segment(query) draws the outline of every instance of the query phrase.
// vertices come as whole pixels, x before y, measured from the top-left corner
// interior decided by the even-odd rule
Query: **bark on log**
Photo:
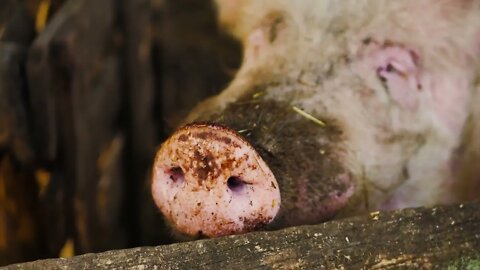
[[[394,268],[420,269],[480,269],[480,203],[470,203],[460,205],[444,207],[409,209],[387,213],[372,213],[368,215],[324,223],[319,225],[295,227],[273,232],[257,232],[243,235],[212,239],[154,247],[145,247],[78,256],[70,259],[53,259],[9,266],[5,269],[136,269],[248,269],[252,268],[271,269],[386,269]]]

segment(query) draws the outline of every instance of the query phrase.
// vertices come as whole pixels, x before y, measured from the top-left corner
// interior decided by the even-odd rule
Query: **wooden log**
[[[53,259],[9,266],[4,269],[231,269],[394,269],[480,269],[480,203],[469,203],[459,205],[428,208],[407,209],[388,213],[371,213],[367,215],[329,222],[318,225],[295,227],[273,232],[258,232],[241,235],[154,247],[144,247],[78,256],[70,259]]]

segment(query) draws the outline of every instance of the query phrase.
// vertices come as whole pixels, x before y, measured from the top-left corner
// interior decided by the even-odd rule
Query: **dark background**
[[[172,239],[152,201],[149,190],[150,170],[156,149],[194,105],[199,101],[222,90],[229,82],[240,63],[241,55],[239,44],[222,32],[216,23],[214,5],[207,0],[0,0],[0,265],[49,257],[58,257],[67,246],[73,244],[74,255],[130,247],[171,243]]]

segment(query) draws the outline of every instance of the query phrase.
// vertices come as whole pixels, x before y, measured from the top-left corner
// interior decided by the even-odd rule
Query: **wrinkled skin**
[[[232,84],[219,95],[200,104],[185,122],[207,122],[212,124],[191,125],[178,130],[158,151],[151,188],[155,202],[175,230],[189,236],[216,236],[246,232],[264,227],[271,228],[317,223],[339,216],[374,210],[387,210],[417,206],[428,206],[477,199],[480,192],[480,171],[478,167],[480,148],[480,93],[478,84],[480,45],[480,1],[403,1],[399,2],[389,1],[252,1],[218,0],[220,21],[244,43],[245,57],[242,66]],[[214,132],[216,136],[200,138],[198,132]],[[251,191],[238,194],[238,186]],[[238,164],[233,167],[222,161],[224,159]],[[181,153],[179,162],[171,153]],[[175,181],[178,177],[178,167],[182,181]],[[238,144],[225,143],[225,138]],[[234,151],[243,151],[243,158]]]

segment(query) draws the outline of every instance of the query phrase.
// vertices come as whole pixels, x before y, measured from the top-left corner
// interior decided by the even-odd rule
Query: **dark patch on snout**
[[[257,217],[249,218],[240,218],[240,221],[243,223],[244,227],[244,231],[247,232],[251,231],[260,230],[266,228],[270,221],[262,215],[261,214]]]
[[[188,141],[187,140],[187,136],[184,134],[183,134],[179,136],[178,140],[184,142]]]
[[[229,138],[225,136],[219,136],[216,134],[212,132],[209,132],[205,131],[207,132],[202,132],[198,133],[197,137],[203,140],[210,139],[211,139],[222,142],[228,145],[232,143],[232,140]],[[238,144],[237,146],[233,145],[238,148]]]
[[[193,138],[204,141],[208,144],[222,143],[228,146],[221,155],[227,158],[220,164],[218,162],[215,155],[207,149],[200,151],[196,149],[193,152],[193,157],[188,159],[188,165],[185,166],[185,170],[192,171],[192,175],[198,179],[198,184],[201,185],[203,181],[216,178],[224,171],[228,168],[234,169],[234,162],[237,161],[236,166],[241,166],[239,164],[248,160],[248,156],[246,155],[238,159],[232,158],[233,152],[237,149],[242,147],[239,143],[234,140],[235,138],[252,146],[249,142],[235,130],[221,124],[206,122],[196,122],[187,125],[176,131],[178,132],[182,130],[186,132],[178,137],[178,141],[185,142]],[[204,127],[206,129],[202,131],[192,131]],[[252,165],[254,170],[256,165]]]
[[[205,140],[210,137],[212,137],[212,132],[201,132],[197,134],[196,137],[201,138],[199,139]]]
[[[201,185],[203,181],[208,179],[209,173],[212,177],[216,177],[220,174],[220,169],[215,161],[213,155],[208,151],[204,156],[197,150],[195,150],[193,159],[191,164],[197,163],[197,166],[192,166],[193,171],[193,175],[198,179],[198,184]]]
[[[226,144],[230,144],[232,142],[230,138],[225,137],[221,137],[220,140],[224,142]]]

